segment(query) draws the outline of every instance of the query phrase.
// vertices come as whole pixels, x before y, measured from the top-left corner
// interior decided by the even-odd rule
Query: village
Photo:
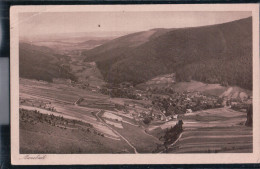
[[[100,88],[99,92],[103,94],[108,95],[112,98],[124,98],[131,99],[135,101],[135,103],[124,103],[123,107],[121,104],[121,109],[124,113],[128,113],[135,118],[136,121],[142,121],[146,124],[148,124],[152,121],[166,121],[174,120],[178,119],[178,116],[181,115],[207,109],[213,109],[225,107],[240,111],[246,112],[249,105],[252,104],[252,97],[244,97],[243,99],[237,98],[228,98],[228,97],[212,95],[197,91],[188,91],[176,92],[171,86],[161,87],[162,88],[154,87],[146,87],[145,90],[141,90],[135,87],[130,83],[125,82],[118,85],[107,85]],[[171,81],[175,82],[175,79]],[[117,108],[120,105],[116,105]]]
[[[150,97],[145,97],[145,94],[140,94],[141,100],[146,102],[148,104],[144,104],[144,102],[137,104],[132,103],[124,104],[124,109],[123,109],[125,113],[130,113],[134,118],[135,116],[136,121],[142,121],[146,124],[150,123],[152,120],[167,121],[173,120],[178,118],[178,115],[189,113],[196,111],[214,108],[219,108],[224,107],[223,103],[223,99],[213,96],[206,96],[198,92],[185,92],[181,93],[175,93],[170,96],[168,95],[153,95]]]

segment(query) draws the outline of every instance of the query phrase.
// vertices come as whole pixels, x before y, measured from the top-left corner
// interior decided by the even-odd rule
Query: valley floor
[[[20,120],[20,153],[60,153],[64,154],[79,153],[184,153],[197,153],[212,152],[216,153],[223,152],[252,152],[252,128],[243,126],[246,119],[246,113],[240,112],[225,108],[205,110],[183,115],[174,120],[166,122],[159,121],[146,125],[141,121],[134,118],[131,114],[118,109],[115,104],[135,103],[136,107],[131,107],[131,111],[142,111],[149,110],[145,106],[149,102],[127,99],[113,99],[107,96],[94,91],[85,90],[66,84],[57,84],[25,79],[20,79],[20,109],[26,114]],[[184,123],[183,128],[184,130],[177,142],[164,150],[163,141],[159,139],[168,127],[174,126],[179,119],[182,119]],[[32,113],[36,110],[45,116],[43,117],[36,113]],[[52,114],[56,117],[51,119]],[[84,101],[80,103],[82,97]]]

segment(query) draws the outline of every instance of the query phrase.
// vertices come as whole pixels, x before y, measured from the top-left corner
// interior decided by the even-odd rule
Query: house
[[[172,117],[175,119],[179,118],[178,117],[178,115],[173,115]]]
[[[231,102],[231,106],[238,105],[238,102]]]
[[[171,116],[167,116],[166,119],[166,121],[168,121],[172,119],[172,117]]]
[[[186,99],[187,101],[191,101],[191,100],[188,96]]]
[[[135,105],[133,104],[128,104],[129,107],[135,107]]]
[[[186,113],[192,113],[192,110],[190,109],[186,109]]]

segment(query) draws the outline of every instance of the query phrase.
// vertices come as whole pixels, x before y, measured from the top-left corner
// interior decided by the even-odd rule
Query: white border
[[[52,164],[56,165],[63,164],[196,164],[239,163],[260,163],[260,140],[259,133],[260,133],[259,94],[259,4],[234,4],[190,5],[177,5],[93,5],[51,6],[13,6],[10,10],[10,27],[11,37],[10,66],[11,112],[11,163],[14,165],[43,165]],[[18,14],[21,12],[80,12],[100,11],[252,11],[253,21],[253,101],[253,117],[254,121],[253,134],[253,153],[228,153],[206,154],[72,154],[47,154],[45,160],[27,160],[23,158],[25,156],[19,154],[19,74],[19,57],[18,53],[19,45],[19,25]]]

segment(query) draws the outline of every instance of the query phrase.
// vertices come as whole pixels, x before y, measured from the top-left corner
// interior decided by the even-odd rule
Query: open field
[[[222,86],[219,84],[209,84],[193,80],[189,82],[180,82],[176,83],[173,78],[169,78],[168,74],[164,75],[162,75],[149,81],[148,82],[137,85],[137,88],[144,90],[144,89],[153,88],[162,88],[169,87],[173,90],[177,92],[192,91],[196,91],[201,92],[205,94],[211,95],[224,97],[227,98],[239,98],[241,99],[249,97],[247,96],[252,96],[252,91],[235,86],[236,87],[228,87]]]
[[[109,114],[105,112],[105,114],[102,114],[102,119],[106,119],[106,121],[109,121],[108,125],[110,126],[128,140],[136,149],[138,153],[150,153],[154,151],[157,147],[157,145],[161,145],[162,143],[159,139],[153,136],[146,133],[144,127],[140,125],[136,125],[134,120],[127,118],[128,117],[118,116],[113,114]]]
[[[244,126],[245,121],[246,117],[246,113],[240,112],[225,108],[206,110],[184,115],[183,117],[179,117],[184,120],[184,131],[181,137],[177,143],[168,150],[168,152],[173,153],[224,153],[239,152],[248,153],[252,152],[252,143],[253,139],[252,132],[252,128]]]

